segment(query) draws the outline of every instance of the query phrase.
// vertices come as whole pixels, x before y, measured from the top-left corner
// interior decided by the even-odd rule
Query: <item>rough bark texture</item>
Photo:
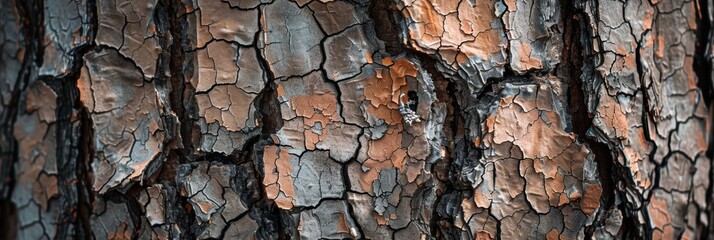
[[[370,239],[615,239],[714,239],[714,176],[711,145],[714,92],[714,5],[711,0],[561,0],[342,0],[0,0],[0,207],[2,239],[319,239],[365,238]]]

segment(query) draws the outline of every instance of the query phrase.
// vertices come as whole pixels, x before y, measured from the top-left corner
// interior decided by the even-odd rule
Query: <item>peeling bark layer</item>
[[[114,0],[2,0],[0,19],[0,161],[0,212],[5,216],[0,233],[2,239],[552,239],[691,239],[714,238],[712,136],[714,5],[709,1],[578,0],[574,1],[328,0],[164,0],[142,1]]]

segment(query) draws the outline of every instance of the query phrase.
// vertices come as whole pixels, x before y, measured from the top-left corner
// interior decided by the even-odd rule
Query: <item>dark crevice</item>
[[[162,0],[155,10],[155,17],[160,19],[157,33],[162,47],[162,51],[159,57],[163,63],[157,63],[157,75],[160,79],[157,83],[157,87],[163,87],[168,95],[168,104],[175,115],[177,122],[168,116],[163,118],[167,123],[167,134],[170,138],[167,148],[169,148],[166,161],[161,165],[161,172],[158,173],[160,181],[163,181],[167,190],[178,189],[176,177],[180,175],[181,165],[196,161],[193,131],[196,108],[195,89],[189,84],[185,83],[185,72],[190,71],[191,64],[187,64],[187,53],[191,49],[191,45],[188,30],[188,22],[184,2],[177,0]],[[165,209],[167,223],[173,223],[187,231],[180,237],[184,239],[193,239],[200,233],[196,220],[194,211],[187,197],[177,194],[173,191],[166,191],[171,196],[176,196],[171,200],[166,201]]]
[[[92,170],[90,165],[94,156],[93,140],[92,137],[94,133],[90,116],[89,110],[83,107],[78,96],[74,98],[74,105],[78,110],[79,119],[77,124],[79,129],[77,156],[74,158],[76,162],[76,180],[77,196],[78,200],[77,205],[78,220],[79,226],[76,231],[74,239],[92,239],[93,237],[90,220],[91,219],[93,202],[95,198],[92,188]],[[83,66],[83,55],[95,47],[94,41],[98,26],[97,5],[96,0],[88,0],[86,3],[86,12],[88,15],[90,29],[87,37],[89,44],[78,51],[79,55],[75,56],[73,65],[74,69],[71,72],[78,75],[71,77],[73,88],[77,91],[77,83],[80,71]]]
[[[256,55],[260,67],[264,73],[265,87],[254,100],[254,104],[256,109],[255,118],[258,119],[261,127],[261,134],[246,142],[240,156],[243,162],[246,162],[252,170],[252,177],[256,182],[254,192],[250,197],[252,206],[249,210],[248,216],[255,220],[259,227],[258,229],[257,236],[262,239],[289,238],[290,230],[296,226],[289,215],[276,206],[274,202],[268,198],[262,183],[264,176],[263,156],[265,147],[271,144],[277,144],[272,141],[271,136],[278,132],[284,124],[280,110],[280,104],[277,91],[276,77],[270,68],[270,63],[263,57],[263,49],[257,49]],[[254,37],[254,42],[252,45],[257,46],[262,31],[257,31]],[[263,7],[260,6],[258,19],[262,19],[264,12]],[[259,21],[258,27],[262,30],[262,22]]]
[[[344,201],[349,199],[350,186],[354,185],[353,184],[350,178],[348,164],[352,162],[356,162],[359,155],[359,151],[355,151],[355,152],[346,163],[340,163],[341,165],[342,180],[344,185],[346,189],[343,193],[342,198]],[[362,238],[366,238],[365,232],[360,224],[355,220],[355,224],[357,228],[357,231]],[[365,130],[361,129],[357,137],[357,143],[358,145],[356,149],[362,149],[362,142],[358,140],[365,134]],[[354,206],[348,202],[347,205],[348,212],[353,218],[357,218],[356,217]],[[359,183],[354,183],[355,184]]]
[[[265,137],[269,137],[270,134],[274,134],[281,129],[283,125],[283,121],[280,110],[280,102],[277,93],[277,85],[275,82],[277,79],[275,75],[270,68],[270,63],[263,55],[263,49],[259,49],[256,52],[256,57],[258,60],[259,65],[265,75],[264,74],[265,85],[264,89],[257,95],[255,105],[258,110],[256,113],[256,119],[259,119],[262,126],[262,130],[261,134]],[[257,31],[254,37],[254,45],[257,46],[257,42],[262,31]],[[264,10],[260,9],[258,12],[258,19],[262,19]],[[259,29],[263,29],[262,22],[258,22]]]
[[[401,40],[400,35],[401,30],[399,28],[398,19],[400,14],[393,4],[389,1],[371,1],[368,11],[370,19],[372,20],[377,37],[383,42],[386,52],[393,56],[396,56],[407,51]]]
[[[170,87],[169,97],[171,108],[178,118],[180,127],[180,135],[181,145],[174,150],[179,157],[179,163],[187,163],[193,160],[195,152],[193,129],[193,123],[196,118],[193,114],[197,111],[196,107],[195,90],[190,84],[186,84],[184,80],[186,77],[183,73],[193,71],[191,64],[187,64],[187,58],[186,53],[191,49],[191,45],[187,30],[188,26],[187,15],[184,14],[186,7],[181,0],[169,0],[166,4],[172,17],[169,18],[169,30],[172,40],[170,47],[169,79]]]
[[[444,158],[431,165],[431,170],[436,180],[433,187],[436,191],[436,198],[429,222],[430,235],[439,238],[456,238],[461,237],[454,224],[457,213],[456,209],[446,207],[461,201],[463,192],[471,188],[470,184],[463,180],[464,174],[462,170],[474,167],[481,155],[481,150],[475,148],[466,138],[468,122],[465,115],[470,115],[462,108],[461,104],[466,102],[464,91],[468,89],[464,80],[448,78],[437,69],[438,61],[435,57],[409,48],[402,42],[400,35],[403,31],[402,27],[399,23],[404,21],[400,13],[395,6],[383,1],[373,1],[368,12],[374,23],[377,37],[384,43],[384,47],[387,53],[393,56],[402,55],[416,59],[424,70],[428,73],[434,84],[437,101],[434,105],[441,105],[445,108],[444,127],[444,135],[441,141],[445,151]],[[493,78],[482,93],[491,91],[490,86],[496,82]],[[408,96],[410,100],[416,100],[413,96]]]
[[[583,42],[584,32],[588,30],[585,26],[583,12],[575,7],[571,1],[563,0],[561,3],[563,7],[561,11],[561,16],[565,28],[563,33],[564,45],[562,56],[562,62],[558,66],[556,71],[560,78],[564,80],[568,87],[567,98],[568,96],[567,109],[570,120],[567,131],[575,133],[580,140],[585,142],[592,152],[596,163],[603,194],[600,201],[600,208],[604,210],[597,214],[602,215],[605,211],[610,210],[616,201],[614,180],[617,176],[611,173],[615,171],[614,161],[607,146],[594,140],[587,136],[587,131],[592,125],[593,116],[588,113],[585,93],[583,89],[584,85],[581,78],[584,54],[583,49],[586,48],[587,41]],[[585,239],[592,239],[597,226],[603,226],[607,217],[599,216],[596,220],[599,224],[593,224],[585,229]]]
[[[184,108],[181,102],[181,94],[184,88],[182,79],[184,75],[180,71],[180,63],[183,59],[183,53],[178,50],[184,37],[181,32],[175,33],[183,28],[177,27],[176,8],[180,3],[173,3],[168,0],[162,0],[155,6],[152,19],[154,19],[156,33],[155,37],[161,49],[156,62],[156,74],[151,80],[154,84],[159,101],[167,104],[161,104],[162,109],[160,109],[161,117],[165,139],[163,147],[157,159],[162,159],[166,161],[154,161],[144,170],[149,174],[150,182],[156,182],[156,176],[161,174],[154,174],[157,168],[161,171],[175,169],[177,163],[186,159],[180,159],[180,156],[189,156],[190,153],[182,154],[177,153],[183,145],[182,136],[183,130],[181,125],[181,121],[184,116]],[[162,179],[172,181],[171,177]],[[171,73],[176,73],[176,77]],[[145,174],[144,179],[148,178]]]
[[[280,110],[280,103],[278,99],[277,88],[277,84],[273,80],[272,76],[266,84],[266,87],[260,92],[256,98],[255,106],[257,110],[255,118],[260,119],[262,137],[267,137],[278,132],[283,127],[283,121]]]
[[[461,198],[468,197],[462,194],[473,190],[471,184],[466,178],[469,173],[463,171],[474,168],[481,163],[476,160],[481,158],[482,150],[475,147],[467,138],[470,126],[479,121],[476,109],[466,109],[461,105],[470,102],[491,102],[495,84],[505,81],[516,82],[522,82],[538,72],[530,71],[518,75],[507,66],[503,77],[487,79],[486,84],[480,90],[477,96],[469,96],[467,82],[462,79],[455,79],[447,77],[438,70],[439,60],[434,56],[411,49],[404,45],[400,36],[404,31],[401,24],[404,20],[400,12],[393,6],[380,1],[375,1],[370,8],[370,16],[374,20],[377,36],[385,45],[386,51],[393,56],[400,55],[416,58],[422,67],[430,76],[434,83],[438,101],[434,104],[443,104],[446,109],[443,138],[441,142],[445,148],[444,158],[432,165],[431,171],[437,180],[435,204],[429,224],[431,235],[440,238],[461,238],[458,228],[454,224],[459,211],[452,205],[460,205]],[[500,222],[497,222],[497,233],[499,238],[501,233]]]
[[[78,203],[78,210],[81,226],[85,235],[83,236],[76,236],[77,239],[92,239],[90,218],[92,211],[93,199],[95,199],[92,189],[92,170],[90,165],[94,156],[94,151],[92,139],[93,134],[93,128],[91,125],[90,113],[85,109],[81,109],[79,113],[80,118],[79,122],[80,128],[79,152],[77,160],[77,186],[79,202]]]
[[[711,53],[714,49],[712,49],[714,42],[714,33],[712,30],[712,25],[714,21],[713,16],[710,15],[710,8],[713,8],[714,6],[709,6],[709,0],[697,0],[699,8],[696,20],[697,26],[694,61],[694,70],[698,79],[698,86],[702,93],[705,104],[711,108],[714,101],[714,88],[712,80],[713,69],[712,68],[714,57]]]
[[[3,225],[4,235],[16,237],[18,226],[17,209],[10,199],[16,183],[14,177],[16,173],[14,172],[15,164],[19,159],[19,151],[16,138],[13,134],[14,126],[18,115],[22,112],[19,106],[24,105],[24,91],[37,80],[37,67],[42,65],[44,47],[41,40],[44,35],[44,1],[34,0],[36,1],[15,1],[15,8],[24,42],[22,47],[25,51],[16,81],[11,93],[9,103],[3,110],[1,126],[3,130],[0,140],[2,144],[2,164],[0,176],[4,178],[0,188],[2,192],[0,211],[9,215]],[[76,211],[76,196],[71,188],[71,182],[75,176],[72,159],[72,143],[77,143],[71,139],[74,128],[69,123],[72,112],[72,95],[65,96],[72,88],[67,86],[67,82],[63,81],[56,84],[50,85],[57,94],[57,124],[55,124],[57,148],[55,151],[57,163],[58,175],[57,185],[60,198],[52,202],[58,202],[59,206],[52,206],[59,209],[62,214],[58,220],[56,236],[67,238],[72,236],[69,232],[69,225],[74,223],[74,219],[69,219],[69,215]]]
[[[35,14],[43,12],[43,2],[39,0],[34,0],[30,1],[15,1],[15,6],[4,6],[7,7],[14,7],[16,11],[18,19],[15,20],[20,24],[20,36],[22,36],[21,49],[24,49],[24,54],[19,71],[12,90],[9,95],[10,99],[1,99],[8,104],[4,106],[0,121],[0,126],[2,126],[2,135],[0,135],[1,153],[2,158],[0,170],[0,177],[3,184],[0,184],[0,196],[4,199],[10,199],[15,185],[15,178],[14,165],[18,160],[18,150],[17,141],[14,136],[13,132],[15,123],[18,115],[22,94],[32,81],[34,76],[33,70],[36,70],[34,66],[40,65],[42,60],[42,45],[39,39],[43,39],[43,14]]]
[[[563,60],[557,69],[558,76],[566,81],[568,88],[568,111],[570,119],[570,129],[566,129],[576,134],[579,140],[585,142],[592,152],[597,168],[602,189],[602,194],[600,202],[600,210],[595,223],[585,228],[585,239],[592,239],[595,229],[606,225],[609,210],[618,209],[623,213],[622,225],[617,235],[628,239],[633,238],[639,238],[639,227],[637,216],[638,211],[619,199],[625,198],[626,192],[620,185],[629,185],[634,184],[631,179],[622,177],[630,175],[626,167],[617,163],[612,154],[614,147],[601,142],[589,133],[591,129],[594,115],[590,113],[588,104],[593,94],[590,88],[596,84],[583,82],[597,75],[595,68],[599,63],[601,57],[594,57],[598,54],[592,47],[592,41],[600,41],[590,37],[591,27],[587,21],[588,17],[583,8],[584,2],[561,1],[563,7],[561,11],[562,20],[565,25],[564,38]]]
[[[445,107],[446,113],[444,125],[444,138],[441,142],[446,148],[445,158],[437,162],[432,167],[432,171],[441,186],[436,193],[436,198],[435,203],[441,205],[445,194],[456,193],[458,184],[455,184],[449,181],[459,181],[452,178],[451,171],[455,170],[452,163],[459,154],[457,152],[457,146],[463,146],[460,150],[469,152],[469,148],[464,140],[465,133],[463,127],[465,123],[461,107],[457,98],[461,93],[461,89],[458,87],[456,82],[447,78],[436,69],[436,61],[422,54],[417,56],[423,67],[430,75],[434,83],[436,95],[438,100],[435,104],[441,104]],[[444,221],[453,224],[453,216],[445,216],[439,213],[435,207],[432,212],[432,217],[429,224],[431,233],[434,237],[442,234],[440,223]]]
[[[70,217],[76,214],[77,209],[79,202],[75,187],[81,187],[77,182],[77,167],[78,161],[79,128],[78,123],[72,119],[77,110],[75,104],[78,103],[78,90],[76,87],[76,80],[78,76],[69,75],[69,79],[48,79],[44,81],[57,95],[57,101],[55,129],[57,138],[55,154],[58,173],[57,178],[57,184],[59,192],[58,207],[62,213],[57,225],[58,230],[57,235],[70,237],[73,234],[81,236],[85,235],[82,228],[77,228],[78,232],[74,233],[65,232],[72,229],[69,225],[76,222]]]
[[[613,143],[605,143],[597,136],[605,136],[596,128],[575,126],[576,132],[590,147],[595,157],[595,161],[598,166],[599,179],[603,188],[601,202],[603,210],[618,209],[623,215],[622,223],[616,236],[628,239],[635,238],[646,238],[651,235],[651,229],[648,225],[650,222],[647,210],[642,208],[646,204],[644,197],[635,190],[637,184],[631,176],[629,167],[621,164],[614,158],[614,154],[621,150]],[[589,21],[600,22],[599,1],[583,1],[576,4],[577,17],[581,20],[578,26],[580,30],[577,41],[580,45],[578,52],[582,52],[582,70],[579,81],[580,89],[569,89],[582,92],[572,94],[571,97],[584,96],[581,107],[587,110],[588,125],[592,125],[593,113],[596,109],[600,97],[597,92],[600,87],[605,87],[603,80],[596,68],[604,63],[603,48],[603,40],[598,36],[589,36],[592,31]],[[647,112],[643,107],[642,118],[644,132],[649,132],[647,127]],[[586,2],[592,4],[592,15],[594,19],[590,19],[584,9]],[[638,49],[634,51],[636,64],[641,68]],[[606,213],[601,213],[599,226],[604,224]],[[573,115],[578,122],[586,117],[581,112],[579,118],[577,114]],[[593,48],[593,41],[597,41],[598,50]],[[645,96],[643,106],[647,106],[647,100]],[[644,218],[644,224],[640,224],[640,218]],[[635,198],[627,201],[621,201],[628,198]],[[637,69],[641,76],[643,70]],[[593,228],[587,230],[592,233]]]
[[[710,121],[714,116],[714,76],[714,55],[712,55],[714,44],[714,31],[712,31],[714,20],[714,16],[711,15],[714,6],[709,5],[713,2],[710,0],[697,0],[698,9],[696,19],[697,26],[695,47],[694,64],[693,68],[698,79],[697,85],[702,94],[703,100],[701,104],[706,104],[709,113]],[[706,229],[700,229],[696,236],[702,239],[708,239],[714,236],[714,205],[714,183],[714,167],[710,167],[708,175],[709,185],[707,188],[705,197],[707,204],[706,208],[701,210],[706,213],[709,225]],[[709,133],[708,146],[706,151],[706,155],[711,162],[714,157],[714,128],[711,128]],[[707,225],[698,218],[698,223],[703,226]],[[707,159],[701,159],[698,161],[703,161]]]
[[[563,34],[564,46],[562,55],[562,62],[558,67],[556,72],[560,77],[564,79],[568,87],[568,103],[567,107],[570,118],[570,129],[565,130],[575,133],[581,139],[586,138],[586,133],[592,124],[592,116],[588,113],[586,103],[586,96],[582,89],[583,85],[580,77],[582,73],[583,59],[583,45],[581,37],[583,37],[582,31],[587,31],[581,27],[584,26],[582,12],[578,12],[571,1],[566,0],[562,0],[561,3],[563,7],[561,11],[561,15],[565,30]]]
[[[257,233],[258,239],[284,239],[289,238],[290,233],[290,229],[296,226],[292,221],[292,217],[278,207],[272,200],[268,199],[265,189],[262,183],[264,176],[263,156],[265,147],[269,145],[274,144],[270,138],[270,133],[266,133],[246,143],[246,147],[251,150],[241,153],[241,157],[248,166],[250,173],[245,176],[248,179],[252,179],[256,182],[252,191],[247,196],[244,192],[242,198],[246,199],[252,206],[249,210],[248,216],[255,220],[259,227]],[[274,133],[277,129],[269,129],[265,131]],[[269,116],[264,117],[269,119]]]
[[[0,224],[0,238],[5,239],[17,239],[18,219],[17,208],[11,200],[3,198],[0,198],[0,215],[3,216],[3,224]]]

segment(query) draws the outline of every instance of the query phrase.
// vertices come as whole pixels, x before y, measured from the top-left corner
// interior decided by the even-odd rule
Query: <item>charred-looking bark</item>
[[[714,5],[710,0],[631,1],[599,0],[157,0],[0,0],[0,216],[0,239],[558,239],[714,239],[714,176],[711,120],[714,116]]]

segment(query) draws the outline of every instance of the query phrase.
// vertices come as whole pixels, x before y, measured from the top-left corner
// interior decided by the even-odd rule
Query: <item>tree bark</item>
[[[533,239],[641,239],[714,239],[712,136],[714,6],[711,1],[511,0],[149,0],[2,0],[0,42],[0,214],[6,216],[0,225],[2,239],[297,239]]]

